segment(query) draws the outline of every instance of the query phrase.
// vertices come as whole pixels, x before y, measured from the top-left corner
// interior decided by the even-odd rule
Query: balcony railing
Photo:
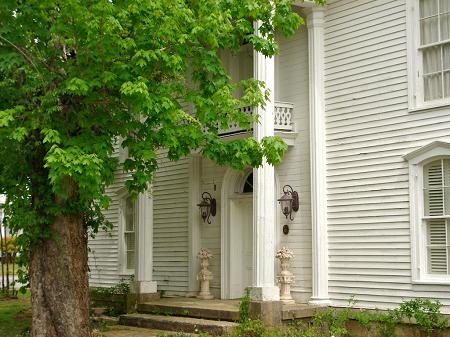
[[[293,121],[294,105],[290,103],[282,102],[274,102],[274,130],[276,131],[293,132]],[[229,128],[220,131],[220,135],[231,135],[241,133],[247,131],[241,127],[235,122],[229,124]],[[250,115],[254,115],[254,108],[250,106],[241,108],[242,111]]]

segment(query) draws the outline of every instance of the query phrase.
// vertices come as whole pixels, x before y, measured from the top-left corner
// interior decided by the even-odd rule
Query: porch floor
[[[203,300],[195,298],[179,297],[164,297],[148,301],[140,304],[139,309],[140,312],[167,314],[172,315],[178,315],[204,318],[209,319],[220,319],[234,321],[239,320],[239,299],[231,300],[211,299],[213,300]],[[313,316],[319,310],[324,308],[307,304],[296,303],[294,304],[282,304],[282,320],[288,320],[298,318],[304,318]]]
[[[224,300],[218,299],[204,300],[198,299],[194,297],[161,297],[163,298],[155,299],[150,301],[146,301],[145,304],[161,305],[181,307],[189,308],[206,309],[220,310],[235,311],[239,311],[239,304],[240,300]]]

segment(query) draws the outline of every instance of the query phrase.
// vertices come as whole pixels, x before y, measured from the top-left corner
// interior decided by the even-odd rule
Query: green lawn
[[[7,299],[0,297],[0,337],[13,337],[20,336],[24,330],[30,326],[31,318],[31,312],[30,295],[28,291],[26,295],[19,294],[19,299]]]

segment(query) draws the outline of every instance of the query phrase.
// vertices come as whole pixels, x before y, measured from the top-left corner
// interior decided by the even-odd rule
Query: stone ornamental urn
[[[285,247],[284,247],[278,250],[276,254],[276,258],[280,260],[281,271],[277,276],[277,281],[279,285],[280,289],[280,299],[283,303],[290,304],[295,303],[291,295],[291,284],[293,284],[295,280],[295,276],[288,270],[290,261],[294,256],[293,251]]]
[[[200,260],[201,269],[197,276],[197,280],[200,281],[200,291],[196,298],[203,299],[213,299],[213,295],[210,292],[210,281],[213,279],[212,272],[208,270],[209,263],[209,259],[213,257],[213,254],[206,249],[202,248],[197,255]]]

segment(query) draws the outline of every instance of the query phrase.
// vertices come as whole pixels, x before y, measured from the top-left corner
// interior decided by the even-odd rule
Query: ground
[[[5,298],[0,296],[0,337],[13,337],[26,336],[26,332],[30,326],[31,322],[31,314],[30,293],[23,294],[19,294],[18,298],[16,299]],[[109,337],[154,337],[161,331],[116,325],[112,325],[105,328],[106,331],[101,332],[102,336]]]
[[[30,293],[23,294],[19,294],[17,299],[2,298],[0,294],[0,337],[13,337],[20,336],[24,332],[25,332],[30,325],[31,321],[31,314]]]

